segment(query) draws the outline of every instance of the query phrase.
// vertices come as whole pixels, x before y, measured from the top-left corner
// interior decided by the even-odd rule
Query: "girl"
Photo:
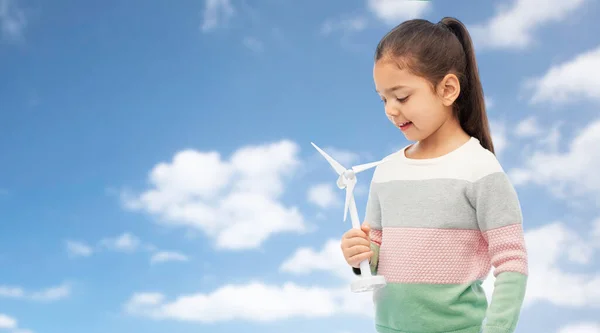
[[[342,250],[345,258],[356,274],[360,274],[359,262],[369,258],[373,274],[383,275],[388,283],[385,287],[374,292],[376,331],[384,333],[511,333],[515,330],[525,294],[528,270],[527,256],[523,234],[521,208],[515,191],[495,156],[471,38],[464,25],[455,18],[445,18],[436,24],[418,19],[404,22],[385,35],[377,47],[373,72],[376,89],[384,104],[387,117],[413,143],[385,158],[389,161],[375,168],[371,183],[365,219],[362,229],[351,229],[342,238]],[[494,265],[495,287],[489,306],[481,283],[491,270]]]

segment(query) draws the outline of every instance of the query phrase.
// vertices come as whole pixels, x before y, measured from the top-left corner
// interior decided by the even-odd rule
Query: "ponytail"
[[[464,25],[457,19],[449,17],[445,17],[439,22],[444,26],[448,28],[459,40],[463,48],[466,59],[464,74],[461,84],[461,92],[456,102],[454,111],[463,129],[470,135],[478,139],[483,147],[494,153],[494,148],[491,136],[485,103],[482,85],[480,79],[472,40],[468,31]]]

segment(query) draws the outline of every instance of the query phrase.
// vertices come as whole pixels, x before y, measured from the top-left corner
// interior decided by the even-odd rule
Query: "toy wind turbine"
[[[348,211],[349,209],[353,228],[360,229],[360,223],[356,205],[354,198],[353,191],[357,182],[356,174],[374,167],[384,162],[384,160],[355,166],[348,170],[317,146],[311,142],[318,152],[324,157],[339,176],[336,183],[339,189],[346,189],[344,212],[344,221],[346,221]],[[368,259],[360,262],[360,268],[361,274],[359,278],[350,285],[353,292],[360,292],[373,291],[386,285],[385,277],[378,275],[372,275]]]

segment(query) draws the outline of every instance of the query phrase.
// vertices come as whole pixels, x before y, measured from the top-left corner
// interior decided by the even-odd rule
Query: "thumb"
[[[371,228],[369,223],[368,222],[364,222],[361,228],[363,232],[364,232],[368,235],[369,235]]]

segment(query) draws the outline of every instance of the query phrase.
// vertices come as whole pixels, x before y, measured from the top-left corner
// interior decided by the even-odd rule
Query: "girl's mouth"
[[[400,129],[404,131],[405,130],[409,128],[412,124],[413,123],[409,121],[407,122],[399,123],[398,126]]]

